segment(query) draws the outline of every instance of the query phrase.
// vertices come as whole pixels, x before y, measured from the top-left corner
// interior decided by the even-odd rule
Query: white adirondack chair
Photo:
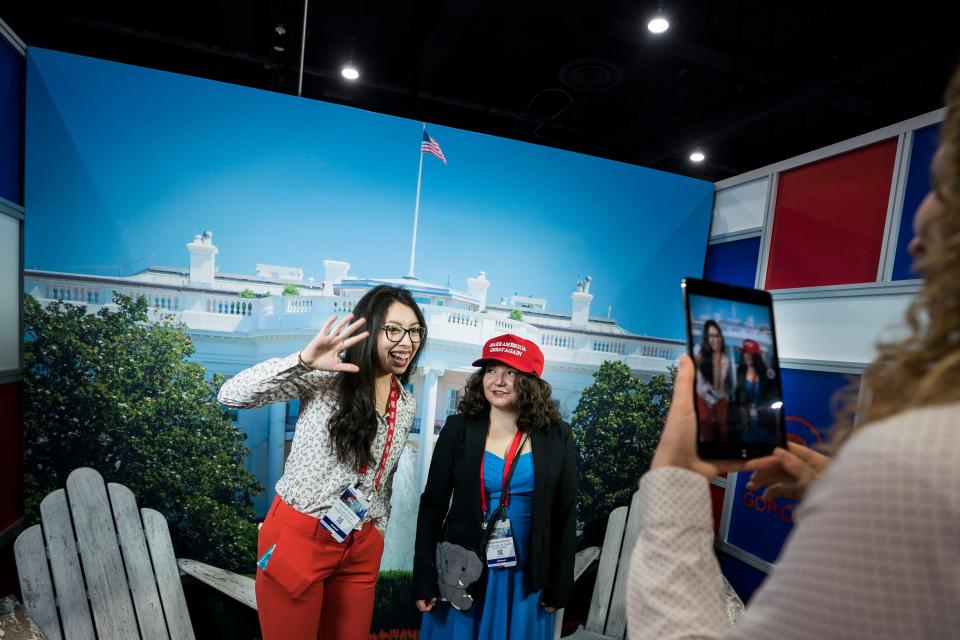
[[[176,561],[165,516],[152,509],[138,509],[134,495],[126,486],[113,483],[106,485],[97,470],[79,467],[68,476],[66,488],[49,493],[40,506],[42,524],[30,527],[18,536],[14,549],[25,611],[50,640],[195,639],[180,579],[181,570],[256,610],[253,579],[190,560]]]
[[[599,556],[598,572],[586,623],[569,637],[578,640],[621,640],[626,637],[627,624],[626,615],[626,590],[631,555],[639,533],[640,523],[639,492],[635,492],[632,497],[630,507],[622,506],[613,510],[609,516],[602,549]],[[735,623],[743,609],[743,604],[724,578],[725,591],[723,595],[729,616]]]

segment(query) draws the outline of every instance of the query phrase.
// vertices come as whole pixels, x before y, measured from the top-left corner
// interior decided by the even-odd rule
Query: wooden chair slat
[[[145,536],[150,553],[170,636],[174,640],[195,640],[194,634],[181,582],[167,522],[163,515],[156,510],[144,508],[141,513]]]
[[[631,556],[640,530],[641,516],[639,506],[639,492],[635,492],[632,497],[619,558],[619,563],[604,634],[614,638],[624,638],[626,634],[626,598],[628,578]]]
[[[42,531],[40,525],[34,525],[20,534],[14,543],[14,553],[17,566],[20,587],[25,609],[37,625],[50,640],[62,640],[62,636],[56,608],[52,578],[48,567]]]
[[[65,492],[61,489],[51,493],[42,500],[40,507],[41,519],[60,617],[64,637],[70,639],[93,640],[95,636],[94,626],[89,607],[81,565]]]
[[[627,516],[628,509],[624,506],[614,509],[609,516],[600,557],[596,584],[592,596],[585,629],[590,632],[602,634],[605,626],[614,584]]]
[[[144,640],[168,640],[169,636],[151,561],[135,497],[130,489],[120,484],[108,483],[108,491],[119,543],[141,635]]]
[[[105,485],[102,476],[93,469],[81,468],[72,472],[68,478],[66,488],[78,546],[81,551],[81,562],[83,569],[94,622],[99,640],[129,640],[141,637],[138,627]]]

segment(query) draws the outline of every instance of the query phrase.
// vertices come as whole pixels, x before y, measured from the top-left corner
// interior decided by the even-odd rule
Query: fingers
[[[416,605],[420,612],[426,612],[431,610],[437,601],[437,598],[432,598],[428,601],[422,600],[416,600]]]
[[[767,488],[762,495],[761,499],[768,502],[780,498],[785,498],[794,500],[798,500],[802,499],[805,487],[792,483],[777,483]]]
[[[343,372],[352,373],[357,373],[361,370],[356,364],[348,363],[344,363],[342,362],[335,365],[334,370]]]
[[[756,471],[779,466],[779,458],[775,455],[769,455],[747,461],[744,465],[745,470]]]
[[[673,403],[684,402],[692,404],[693,383],[695,370],[692,360],[686,355],[682,355],[679,362],[679,366],[674,388]]]
[[[778,448],[774,454],[778,456],[785,471],[804,485],[814,478],[815,472],[813,467],[794,454],[784,449]]]
[[[342,341],[342,348],[339,350],[343,350],[360,342],[370,336],[369,331],[365,331],[361,333],[346,339]],[[356,323],[350,326],[355,327]]]
[[[329,335],[338,335],[342,332],[344,328],[353,318],[353,314],[351,313],[345,316],[333,325],[332,329],[330,330]]]
[[[346,326],[340,330],[337,334],[339,337],[344,338],[351,335],[353,333],[359,328],[365,324],[366,320],[365,318],[359,318],[354,322]],[[353,318],[352,314],[347,316],[344,320],[348,318]],[[366,332],[368,336],[370,332]]]
[[[792,442],[788,442],[788,452],[796,456],[818,472],[822,471],[829,463],[829,457],[808,447]]]

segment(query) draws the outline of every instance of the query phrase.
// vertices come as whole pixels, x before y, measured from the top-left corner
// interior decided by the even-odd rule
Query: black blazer
[[[476,420],[457,414],[449,417],[437,440],[418,514],[413,576],[414,598],[427,600],[439,596],[435,556],[445,515],[447,519],[445,540],[477,550],[481,539],[482,516],[479,487],[481,458],[484,454],[488,427],[488,418]],[[534,486],[530,558],[523,559],[528,588],[532,591],[543,589],[542,601],[545,605],[559,608],[564,606],[572,590],[576,537],[575,529],[577,484],[575,448],[570,428],[565,422],[531,432],[534,469]]]

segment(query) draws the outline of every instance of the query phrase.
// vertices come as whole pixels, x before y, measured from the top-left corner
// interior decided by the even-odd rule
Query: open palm
[[[349,314],[338,322],[335,315],[329,317],[320,331],[300,353],[300,357],[304,364],[317,370],[350,372],[354,373],[359,372],[359,368],[356,364],[340,362],[339,353],[370,336],[368,331],[353,335],[359,328],[365,324],[365,319],[361,318],[351,323],[354,314]]]

